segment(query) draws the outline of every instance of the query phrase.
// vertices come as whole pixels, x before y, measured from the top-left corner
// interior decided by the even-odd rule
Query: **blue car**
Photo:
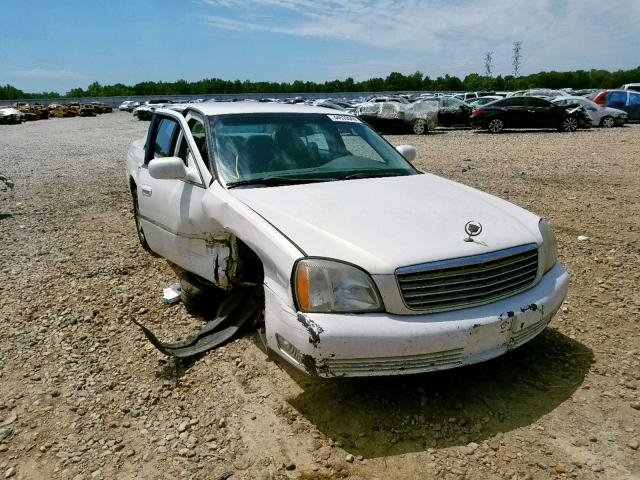
[[[595,94],[592,100],[601,106],[614,108],[628,112],[628,121],[640,121],[640,92],[637,92],[629,90],[602,90]]]

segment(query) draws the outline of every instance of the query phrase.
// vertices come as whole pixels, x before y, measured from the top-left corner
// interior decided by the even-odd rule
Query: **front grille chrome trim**
[[[416,311],[443,311],[464,308],[483,304],[518,293],[532,286],[538,278],[539,270],[538,246],[534,243],[523,245],[484,254],[433,262],[396,269],[396,280],[403,302],[408,309]]]

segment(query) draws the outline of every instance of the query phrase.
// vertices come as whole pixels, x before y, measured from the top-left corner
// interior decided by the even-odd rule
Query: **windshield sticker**
[[[346,122],[357,123],[361,123],[361,122],[357,117],[350,115],[333,115],[329,114],[331,115],[327,115],[332,121],[337,122]]]

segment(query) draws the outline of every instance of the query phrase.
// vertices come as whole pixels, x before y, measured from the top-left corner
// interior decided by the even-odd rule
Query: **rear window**
[[[640,93],[629,93],[629,100],[628,105],[633,106],[639,106],[640,104]]]

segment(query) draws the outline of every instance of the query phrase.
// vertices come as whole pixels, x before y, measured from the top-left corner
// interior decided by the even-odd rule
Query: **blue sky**
[[[640,64],[637,46],[640,41],[640,0],[392,0],[20,0],[0,0],[0,84],[8,83],[27,91],[55,90],[63,93],[76,86],[86,87],[90,82],[132,84],[147,80],[196,80],[209,77],[246,80],[292,81],[296,79],[320,81],[351,76],[359,80],[396,71],[409,74],[418,70],[433,77],[447,73],[462,77],[469,72],[482,72],[484,52],[494,51],[494,74],[510,74],[512,42],[522,41],[522,74],[548,70],[604,68],[609,70],[635,68]]]

